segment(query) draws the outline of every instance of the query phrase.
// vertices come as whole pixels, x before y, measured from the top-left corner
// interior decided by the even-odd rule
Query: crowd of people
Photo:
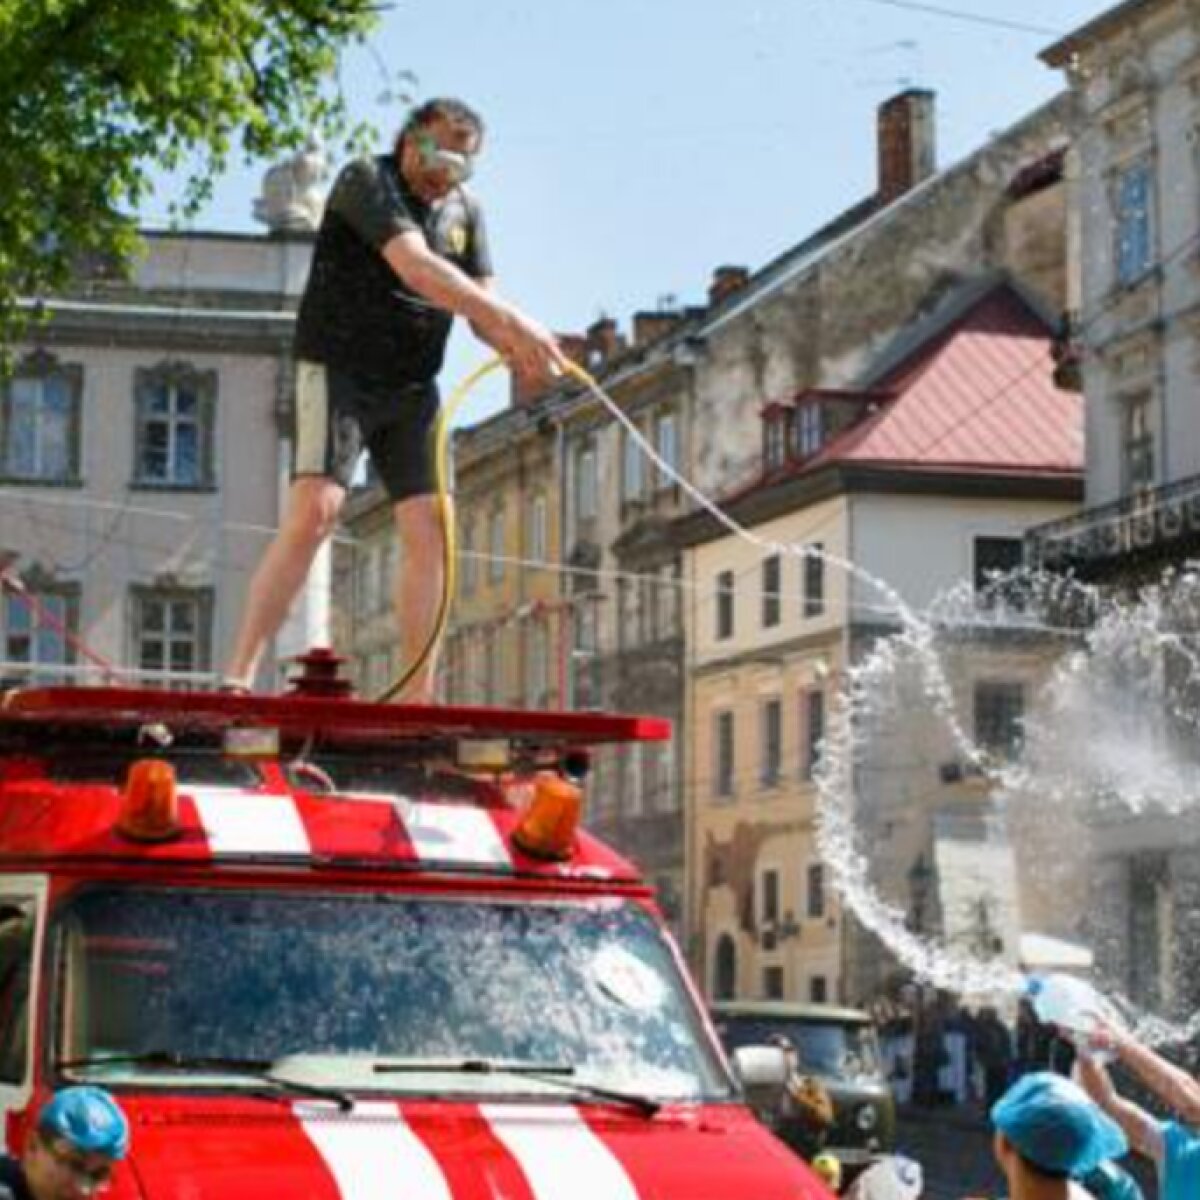
[[[946,1002],[939,1002],[932,1018],[910,1030],[888,1030],[892,1042],[912,1046],[914,1097],[943,1103],[955,1094],[946,1074],[949,1038],[963,1038],[962,1057],[973,1064],[993,1132],[993,1154],[1006,1183],[1009,1200],[1145,1200],[1143,1189],[1127,1165],[1140,1155],[1152,1168],[1158,1200],[1193,1200],[1200,1195],[1200,1081],[1121,1028],[1096,1018],[1087,1036],[1038,1026],[1031,1011],[1023,1010],[1012,1035],[994,1011],[986,1008],[975,1014],[947,1013]],[[857,1178],[843,1193],[850,1200],[918,1200],[922,1190],[920,1165],[894,1155]],[[1120,1066],[1124,1075],[1171,1115],[1159,1117],[1115,1086],[1109,1066]],[[839,1192],[841,1180],[819,1170],[834,1192]]]
[[[974,1008],[960,1004],[951,993],[939,992],[909,998],[903,1003],[884,1003],[876,1013],[885,1068],[898,1103],[927,1107],[976,1104],[990,1109],[1011,1082],[1027,1073],[1043,1069],[1069,1075],[1076,1052],[1070,1041],[1037,1020],[1027,1002],[1019,1003],[1014,1023],[1005,1022],[996,1007],[985,1004]]]

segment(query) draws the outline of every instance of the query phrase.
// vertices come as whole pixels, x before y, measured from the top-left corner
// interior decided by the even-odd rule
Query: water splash
[[[1200,1016],[1181,1023],[1133,1005],[1103,968],[1125,931],[1115,929],[1095,894],[1101,874],[1137,844],[1136,834],[1181,817],[1200,799],[1200,770],[1191,747],[1200,725],[1200,572],[1173,572],[1127,600],[1112,599],[1077,581],[1022,572],[995,579],[981,594],[966,584],[946,594],[921,615],[896,607],[899,628],[848,669],[847,682],[831,720],[818,779],[818,846],[844,902],[916,977],[937,987],[969,994],[1015,994],[1023,983],[1015,963],[939,941],[913,928],[910,909],[885,893],[884,881],[875,878],[874,777],[888,757],[937,760],[938,745],[977,786],[978,809],[1019,851],[1023,926],[1026,903],[1057,919],[1059,929],[1096,950],[1095,982],[1129,1012],[1140,1035],[1154,1042],[1187,1038],[1200,1030]],[[962,713],[968,682],[998,671],[1025,679],[1026,704],[1019,748],[977,744]],[[1176,946],[1173,957],[1187,961],[1200,946]]]

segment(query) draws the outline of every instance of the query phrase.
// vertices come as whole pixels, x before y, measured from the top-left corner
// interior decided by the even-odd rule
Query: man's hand
[[[569,364],[553,334],[537,321],[506,305],[498,305],[497,321],[483,323],[480,330],[486,341],[502,355],[524,389],[534,390],[549,383],[566,372]]]

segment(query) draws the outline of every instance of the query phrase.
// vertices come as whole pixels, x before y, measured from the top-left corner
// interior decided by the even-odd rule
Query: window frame
[[[762,697],[759,710],[759,781],[762,788],[777,788],[783,780],[783,703],[781,695]]]
[[[712,794],[719,801],[728,801],[736,798],[736,721],[734,712],[730,707],[714,710],[712,715],[713,729],[713,759]]]
[[[173,585],[133,585],[130,590],[130,628],[131,660],[135,662],[140,673],[168,684],[177,679],[185,686],[196,686],[199,681],[196,677],[210,674],[213,670],[213,620],[215,609],[215,597],[211,588],[189,588]],[[163,631],[164,661],[167,665],[157,668],[143,665],[145,626],[145,605],[150,602],[175,603],[187,602],[196,605],[195,660],[189,671],[178,671],[170,664],[173,641],[168,628]]]
[[[187,362],[169,361],[147,368],[137,368],[134,373],[133,398],[134,409],[132,478],[130,485],[133,489],[180,492],[202,492],[216,490],[218,485],[215,452],[218,405],[218,371],[200,369]],[[148,411],[157,388],[166,388],[169,397],[176,397],[186,388],[194,393],[196,404],[196,478],[182,479],[174,477],[174,465],[168,461],[167,478],[153,478],[145,469],[146,431],[152,420],[161,419]],[[173,432],[169,438],[169,446],[176,444]]]
[[[714,640],[719,641],[726,641],[734,636],[736,624],[736,577],[734,571],[727,570],[716,573],[715,581],[715,619]]]
[[[782,559],[780,554],[776,553],[765,557],[761,564],[761,624],[764,629],[777,627],[782,622]]]
[[[1156,231],[1155,210],[1157,189],[1153,162],[1149,157],[1143,156],[1123,164],[1114,171],[1111,180],[1111,195],[1113,230],[1113,278],[1117,287],[1131,287],[1143,279],[1155,267],[1156,247]],[[1144,180],[1144,193],[1137,204],[1126,190],[1136,176]]]
[[[23,485],[68,487],[81,485],[82,403],[84,369],[81,364],[67,364],[45,351],[37,351],[26,356],[18,363],[11,376],[0,383],[0,480]],[[63,473],[51,474],[39,469],[29,472],[15,471],[10,446],[10,437],[15,426],[13,389],[17,384],[31,382],[44,384],[51,380],[61,380],[67,390],[67,407],[64,435],[66,462]],[[40,415],[45,405],[45,387],[39,389],[40,402],[36,407]],[[36,430],[41,431],[44,420],[36,420]],[[43,439],[35,437],[40,446]]]

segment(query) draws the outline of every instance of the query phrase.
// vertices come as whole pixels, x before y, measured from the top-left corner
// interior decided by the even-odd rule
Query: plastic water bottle
[[[1053,1025],[1071,1034],[1078,1047],[1086,1049],[1088,1039],[1096,1027],[1098,1021],[1117,1029],[1124,1029],[1124,1022],[1115,1007],[1087,981],[1073,976],[1058,973],[1030,977],[1026,982],[1025,992],[1039,1021],[1045,1024]]]

